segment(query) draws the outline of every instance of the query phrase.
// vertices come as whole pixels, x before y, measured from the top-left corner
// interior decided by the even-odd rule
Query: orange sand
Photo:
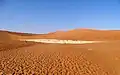
[[[59,75],[120,75],[120,40],[120,31],[102,31],[98,30],[80,29],[75,29],[77,30],[73,30],[64,32],[57,32],[46,34],[29,34],[12,32],[4,31],[0,31],[0,74],[13,74],[17,75],[21,74],[26,75],[24,74],[31,75],[29,74],[40,75],[54,75],[52,74]],[[91,44],[71,45],[50,44],[46,44],[29,42],[21,42],[17,40],[22,38],[47,38],[66,39],[74,39],[79,40],[77,39],[84,40],[106,40],[110,42],[105,43]]]

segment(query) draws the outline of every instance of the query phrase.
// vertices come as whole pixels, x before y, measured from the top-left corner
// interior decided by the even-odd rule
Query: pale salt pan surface
[[[30,41],[37,42],[46,43],[50,43],[63,44],[81,44],[94,43],[99,43],[104,41],[90,41],[76,40],[65,40],[51,39],[20,39],[20,41]]]

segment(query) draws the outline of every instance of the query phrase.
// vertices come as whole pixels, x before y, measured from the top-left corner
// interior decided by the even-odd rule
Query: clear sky
[[[88,28],[107,29],[120,29],[120,0],[0,0],[0,29],[5,29],[15,31],[29,32],[38,33],[43,33],[50,32],[58,30],[65,30],[79,28]]]

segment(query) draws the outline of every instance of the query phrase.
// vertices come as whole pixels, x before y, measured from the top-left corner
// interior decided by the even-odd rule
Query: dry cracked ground
[[[64,44],[66,45],[54,44],[47,44],[28,42],[20,42],[16,41],[18,42],[6,43],[0,43],[0,74],[3,75],[120,75],[120,48],[119,46],[120,42],[115,42],[96,44],[88,44],[74,45],[70,45]]]

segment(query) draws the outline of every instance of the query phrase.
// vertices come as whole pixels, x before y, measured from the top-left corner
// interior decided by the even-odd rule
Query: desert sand
[[[0,74],[3,75],[120,75],[120,31],[118,30],[101,30],[81,29],[76,29],[74,30],[66,31],[54,32],[46,34],[35,34],[21,33],[6,31],[0,31]],[[78,45],[70,44],[56,44],[32,42],[21,41],[18,39],[59,39],[64,40],[62,39],[71,40],[82,40],[101,41],[109,41],[107,42],[102,43],[82,44],[76,44]]]

